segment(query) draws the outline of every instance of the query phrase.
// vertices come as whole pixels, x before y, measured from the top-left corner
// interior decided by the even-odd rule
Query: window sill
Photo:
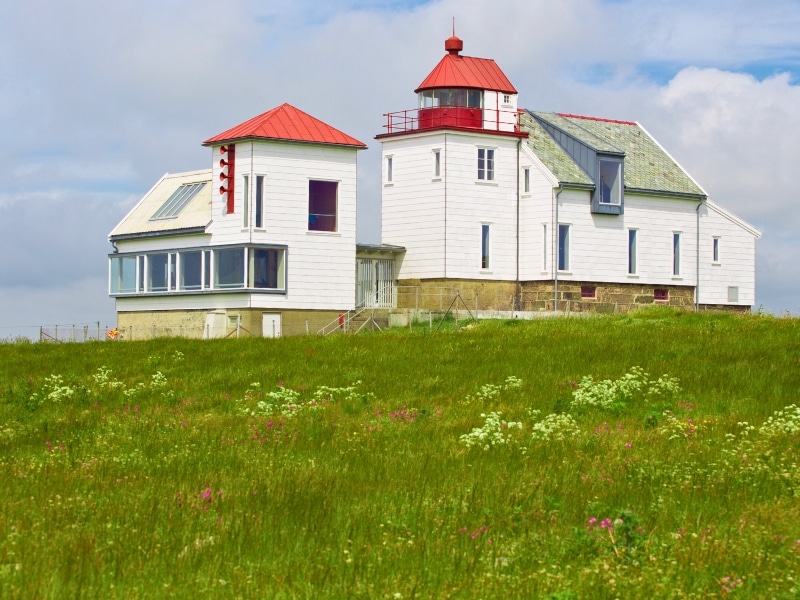
[[[475,183],[476,185],[491,186],[497,187],[499,184],[494,180],[476,180]]]
[[[384,184],[384,187],[392,187],[394,186],[394,182],[389,182]]]
[[[717,267],[721,267],[722,265],[722,263],[720,262],[712,262],[711,265]]]
[[[673,276],[670,278],[674,281],[682,281],[683,279],[683,277],[681,276]]]
[[[489,275],[493,274],[493,271],[490,269],[480,269],[479,273],[482,275]]]
[[[530,192],[524,192],[521,194],[521,198],[525,199],[526,198],[530,198],[532,195],[532,193]]]
[[[630,273],[626,275],[628,279],[638,279],[639,277],[639,275],[634,273]]]
[[[570,271],[568,271],[558,270],[558,275],[563,275],[572,276],[572,272]]]
[[[440,182],[442,180],[441,176],[436,176],[431,179],[432,182]]]
[[[341,237],[341,233],[336,231],[329,232],[325,231],[314,231],[308,230],[310,231],[306,231],[307,235],[318,236],[337,237]]]

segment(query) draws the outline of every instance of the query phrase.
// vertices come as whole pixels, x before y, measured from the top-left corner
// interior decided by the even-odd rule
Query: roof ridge
[[[597,117],[567,113],[555,113],[560,116],[566,118],[571,118],[588,120],[618,124],[631,125],[635,126],[639,124],[632,121],[619,120]]]

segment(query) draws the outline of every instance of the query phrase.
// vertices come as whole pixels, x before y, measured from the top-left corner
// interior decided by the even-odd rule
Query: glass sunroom
[[[114,254],[109,255],[109,294],[113,296],[180,294],[224,292],[235,290],[285,294],[286,290],[286,262],[287,248],[282,246],[268,246],[247,245],[204,248],[177,249],[172,251]]]

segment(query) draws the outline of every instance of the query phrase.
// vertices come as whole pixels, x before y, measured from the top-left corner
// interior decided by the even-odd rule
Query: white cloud
[[[789,0],[755,4],[741,0],[676,1],[666,5],[657,0],[552,2],[544,0],[508,0],[490,5],[478,0],[444,0],[426,3],[367,0],[335,3],[234,0],[223,5],[205,0],[169,2],[53,2],[34,0],[5,7],[0,35],[0,129],[4,132],[0,150],[0,240],[2,255],[19,255],[14,264],[0,262],[0,301],[8,302],[10,289],[56,294],[65,289],[76,299],[84,289],[87,305],[109,303],[105,289],[68,283],[104,277],[108,232],[164,172],[204,168],[210,159],[202,140],[286,101],[366,142],[371,148],[359,155],[359,239],[379,242],[379,143],[372,138],[381,131],[382,113],[415,107],[414,89],[441,57],[453,15],[467,55],[495,58],[519,90],[523,107],[639,120],[718,201],[765,231],[758,245],[758,297],[772,310],[781,311],[792,298],[783,293],[800,262],[800,211],[795,209],[793,180],[800,153],[794,132],[800,131],[800,89],[788,73],[761,79],[737,71],[743,64],[766,63],[797,69],[800,4]],[[646,77],[653,64],[665,66],[668,77],[654,81]],[[31,300],[47,322],[51,306]]]

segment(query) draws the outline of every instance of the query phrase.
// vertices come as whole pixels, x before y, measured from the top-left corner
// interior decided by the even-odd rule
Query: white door
[[[262,337],[276,338],[281,336],[281,313],[262,313]]]
[[[226,316],[225,311],[218,311],[207,313],[203,335],[204,339],[220,338],[225,336]]]

